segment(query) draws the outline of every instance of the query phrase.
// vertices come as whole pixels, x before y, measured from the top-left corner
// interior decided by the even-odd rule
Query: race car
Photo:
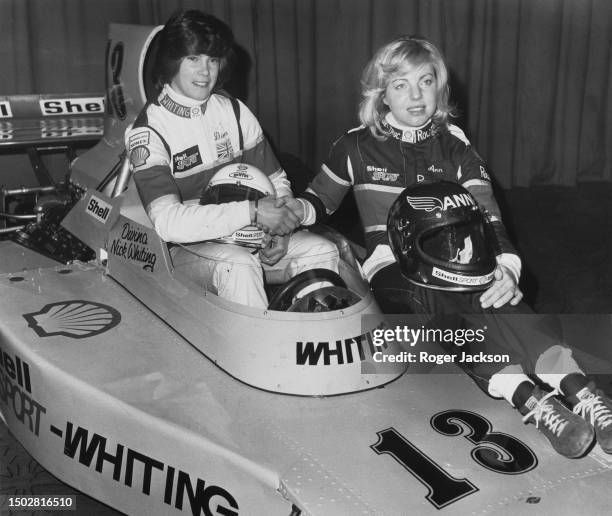
[[[10,431],[39,463],[63,482],[126,514],[306,515],[501,514],[607,512],[612,501],[608,486],[612,478],[612,457],[595,446],[586,457],[572,461],[557,454],[533,426],[524,426],[518,413],[507,404],[488,397],[455,364],[426,359],[415,364],[374,301],[347,240],[330,229],[320,230],[337,244],[341,257],[339,278],[323,278],[350,301],[335,309],[314,312],[280,310],[281,303],[262,310],[233,303],[196,287],[174,270],[167,246],[153,230],[135,192],[124,157],[123,132],[145,102],[147,65],[159,27],[111,25],[104,138],[73,162],[65,195],[75,201],[60,224],[93,253],[86,260],[83,246],[77,248],[79,259],[58,263],[13,241],[0,242],[3,272],[0,276],[0,412]],[[302,278],[280,287],[280,298],[292,297]]]

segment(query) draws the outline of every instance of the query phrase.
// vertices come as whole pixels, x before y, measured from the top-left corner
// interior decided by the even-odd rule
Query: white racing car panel
[[[103,245],[107,259],[108,273],[193,345],[229,374],[250,385],[275,392],[303,395],[331,395],[375,388],[396,379],[404,372],[407,364],[379,364],[372,359],[376,351],[395,353],[396,343],[385,342],[384,347],[374,346],[372,335],[374,329],[384,327],[385,321],[370,292],[364,287],[364,298],[356,304],[341,310],[324,313],[290,313],[256,309],[228,301],[202,289],[173,271],[167,246],[149,225],[142,225],[120,214],[120,197],[111,199],[98,192],[89,191],[63,221],[63,225],[92,248],[100,250]],[[354,270],[352,284],[362,280]],[[349,267],[344,267],[344,274],[351,274]]]
[[[506,404],[487,397],[462,371],[451,369],[442,374],[408,370],[402,377],[380,389],[332,397],[287,396],[263,391],[233,379],[175,333],[98,267],[79,264],[0,275],[0,410],[11,431],[43,466],[67,483],[129,514],[191,513],[198,514],[288,514],[293,503],[310,515],[401,514],[532,513],[577,511],[588,504],[593,513],[603,513],[611,498],[604,486],[612,480],[611,461],[598,447],[581,460],[568,460],[556,454],[533,425],[524,426],[518,413]]]

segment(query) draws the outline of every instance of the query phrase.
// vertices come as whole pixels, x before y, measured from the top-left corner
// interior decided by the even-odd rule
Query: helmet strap
[[[253,222],[256,226],[258,223],[258,204],[259,198],[256,198],[254,202],[254,218]]]

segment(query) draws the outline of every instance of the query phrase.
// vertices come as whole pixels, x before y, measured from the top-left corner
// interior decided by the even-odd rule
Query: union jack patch
[[[230,159],[233,155],[233,148],[229,136],[226,132],[215,131],[214,135],[215,137],[215,141],[217,157],[219,159]]]

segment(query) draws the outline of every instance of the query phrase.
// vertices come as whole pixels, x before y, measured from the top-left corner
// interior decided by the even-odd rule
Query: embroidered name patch
[[[128,148],[131,152],[131,150],[138,146],[149,145],[149,139],[150,135],[148,131],[142,131],[134,134],[129,137]]]

